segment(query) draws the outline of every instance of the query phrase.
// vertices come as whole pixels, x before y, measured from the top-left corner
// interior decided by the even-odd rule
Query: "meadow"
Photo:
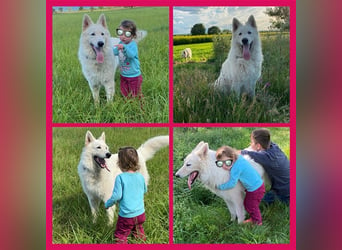
[[[239,99],[233,94],[227,96],[213,90],[210,86],[218,77],[222,64],[227,57],[230,47],[230,41],[231,35],[213,36],[213,43],[200,43],[173,45],[173,99],[173,114],[175,122],[184,123],[192,123],[196,122],[205,123],[245,122],[252,123],[270,122],[271,123],[287,123],[290,119],[290,89],[289,66],[290,57],[289,50],[289,33],[266,32],[261,34],[262,46],[264,58],[261,77],[258,81],[256,87],[256,97],[252,99],[243,96]],[[181,51],[188,46],[192,51],[192,59],[187,61],[180,56]]]
[[[142,7],[138,8],[127,8],[115,10],[104,10],[90,12],[59,14],[53,15],[53,26],[52,33],[53,51],[52,55],[53,65],[53,82],[52,86],[53,100],[53,122],[58,123],[152,123],[167,123],[169,118],[169,12],[167,7]],[[125,101],[120,92],[120,80],[118,70],[115,79],[116,83],[114,101],[107,104],[103,88],[100,93],[100,105],[95,107],[89,86],[81,71],[81,66],[78,60],[78,49],[83,17],[84,13],[88,13],[95,23],[101,13],[105,14],[108,27],[113,37],[115,34],[115,30],[123,19],[130,19],[136,22],[137,28],[148,32],[147,37],[138,43],[139,57],[143,78],[142,90],[144,97],[143,110],[138,100]]]
[[[77,171],[77,168],[84,143],[86,131],[90,130],[97,139],[104,130],[106,134],[106,141],[112,153],[116,153],[121,146],[132,146],[137,148],[149,138],[159,135],[165,135],[169,134],[168,128],[53,128],[53,179],[52,184],[53,198],[53,212],[52,216],[53,232],[53,243],[79,243],[83,244],[88,243],[113,243],[114,239],[113,235],[115,228],[115,222],[112,227],[107,225],[107,217],[103,203],[100,204],[100,211],[98,219],[96,223],[92,223],[92,216],[86,195],[83,192]],[[159,150],[151,160],[147,162],[147,166],[150,176],[150,182],[148,186],[148,191],[145,196],[145,205],[146,221],[144,225],[145,232],[147,236],[147,243],[169,243],[169,147]],[[141,243],[133,238],[129,238],[129,243]],[[117,217],[116,213],[115,221]]]
[[[174,243],[242,243],[246,244],[255,243],[290,243],[290,230],[289,232],[290,216],[289,207],[278,202],[268,206],[263,203],[259,204],[263,219],[263,226],[240,225],[235,221],[230,221],[230,214],[224,201],[220,198],[209,191],[197,180],[192,186],[190,191],[187,186],[187,178],[173,178],[173,229]],[[183,165],[183,161],[187,154],[191,152],[200,141],[208,142],[210,149],[214,150],[223,145],[229,145],[238,149],[242,149],[249,146],[251,131],[255,128],[174,128],[173,169],[174,174]],[[290,153],[289,136],[289,128],[270,128],[272,136],[272,141],[278,144],[285,154],[289,157]],[[266,189],[270,189],[267,184]]]

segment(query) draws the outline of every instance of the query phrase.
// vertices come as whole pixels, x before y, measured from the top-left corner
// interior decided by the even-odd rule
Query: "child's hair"
[[[237,161],[236,160],[238,156],[238,155],[235,149],[231,147],[227,146],[223,146],[218,149],[217,148],[216,155],[216,159],[220,160],[221,159],[225,157],[228,157],[233,159],[233,161]]]
[[[118,154],[118,163],[119,167],[123,172],[131,170],[134,171],[136,171],[140,169],[139,160],[138,154],[135,148],[131,147],[122,147],[124,148],[120,148]]]
[[[269,130],[265,128],[260,128],[262,129],[257,129],[252,132],[252,135],[255,141],[261,145],[263,149],[268,149],[270,146],[271,141],[270,136],[271,138],[270,132]]]
[[[120,25],[122,27],[126,29],[129,29],[130,30],[133,37],[135,38],[136,36],[137,28],[134,22],[130,20],[123,20]]]

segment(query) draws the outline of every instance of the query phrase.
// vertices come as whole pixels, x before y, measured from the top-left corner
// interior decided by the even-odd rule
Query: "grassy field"
[[[77,167],[82,149],[84,145],[86,131],[90,130],[97,139],[104,130],[106,134],[106,141],[109,146],[112,153],[115,153],[121,146],[131,146],[138,147],[149,138],[159,135],[165,135],[169,134],[167,128],[53,128],[53,243],[113,243],[113,235],[115,228],[115,222],[113,227],[107,226],[107,218],[104,207],[100,210],[100,214],[97,222],[93,225],[91,213],[87,198],[83,192],[77,171]],[[147,164],[148,169],[150,176],[150,181],[145,199],[146,221],[144,225],[145,232],[147,236],[147,243],[169,243],[169,148],[164,148],[157,153]],[[129,239],[129,243],[139,243],[133,239]]]
[[[107,123],[111,122],[120,123],[134,122],[139,123],[151,122],[156,123],[167,123],[169,111],[169,16],[168,7],[148,7],[144,8],[128,8],[117,10],[104,11],[109,29],[112,35],[117,27],[123,19],[130,19],[136,22],[138,29],[148,31],[147,37],[138,44],[143,81],[142,89],[144,96],[144,107],[141,111],[139,100],[127,102],[122,98],[119,87],[120,81],[118,71],[115,78],[116,84],[116,91],[113,103],[107,104],[104,89],[100,92],[101,102],[99,106],[95,107],[89,86],[81,71],[81,66],[77,57],[83,14],[88,13],[95,23],[101,12],[85,12],[53,15],[53,122],[64,123]]]
[[[174,46],[174,70],[173,88],[174,102],[174,121],[182,123],[194,122],[209,123],[236,122],[249,122],[258,123],[262,122],[281,123],[285,123],[289,122],[289,89],[289,34],[272,34],[265,34],[261,36],[264,58],[261,77],[257,83],[256,88],[256,97],[252,100],[243,96],[239,101],[235,95],[226,96],[214,91],[208,86],[215,81],[219,75],[222,63],[226,59],[230,46],[230,41],[229,36],[218,37],[213,43],[195,44],[180,45]],[[186,61],[180,57],[180,51],[186,47],[192,48],[192,60]]]
[[[223,200],[209,191],[197,180],[190,191],[187,186],[187,179],[174,178],[173,183],[173,222],[174,226],[173,230],[174,240],[175,243],[289,243],[289,207],[278,202],[268,207],[262,203],[260,205],[263,221],[263,226],[239,225],[236,222],[231,222],[229,212]],[[223,145],[229,145],[238,149],[242,149],[248,146],[250,141],[250,134],[253,128],[174,128],[174,149],[173,170],[174,174],[183,164],[183,160],[201,140],[209,143],[209,147],[214,150]],[[289,156],[289,128],[269,128],[272,135],[272,141],[278,144],[287,156]]]

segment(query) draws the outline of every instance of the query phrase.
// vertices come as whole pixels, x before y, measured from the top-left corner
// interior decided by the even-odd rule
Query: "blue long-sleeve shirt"
[[[256,162],[263,166],[270,179],[271,183],[271,189],[275,191],[278,195],[289,196],[290,190],[290,173],[289,160],[279,147],[276,143],[271,143],[270,147],[265,150],[255,152],[255,151],[242,150],[240,154],[247,154]]]
[[[249,162],[240,155],[239,155],[233,166],[230,171],[230,179],[225,183],[218,186],[218,189],[223,190],[230,189],[234,187],[237,183],[239,180],[248,192],[252,192],[258,189],[263,183],[261,176],[258,173]]]
[[[114,205],[114,203],[119,202],[120,206],[119,214],[121,217],[130,218],[138,216],[145,212],[144,205],[144,195],[147,191],[147,186],[146,186],[144,178],[140,173],[136,172],[134,173],[124,172],[117,176],[115,180],[115,184],[114,189],[112,195],[110,199],[106,201],[105,206],[106,208],[110,207]]]
[[[140,64],[140,62],[138,56],[138,48],[137,44],[134,40],[127,44],[126,44],[121,41],[120,40],[119,44],[123,44],[123,50],[119,50],[116,46],[114,46],[113,51],[114,55],[115,55],[119,56],[120,72],[121,75],[125,77],[136,77],[140,75],[141,75]]]

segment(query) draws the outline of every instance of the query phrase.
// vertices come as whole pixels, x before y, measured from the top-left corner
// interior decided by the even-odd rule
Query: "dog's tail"
[[[156,152],[165,147],[169,145],[169,137],[168,135],[166,136],[157,136],[149,139],[143,144],[139,147],[137,151],[143,156],[146,161],[147,161],[153,157]]]
[[[135,40],[137,43],[144,39],[147,35],[147,31],[143,30],[138,30],[136,36]]]

